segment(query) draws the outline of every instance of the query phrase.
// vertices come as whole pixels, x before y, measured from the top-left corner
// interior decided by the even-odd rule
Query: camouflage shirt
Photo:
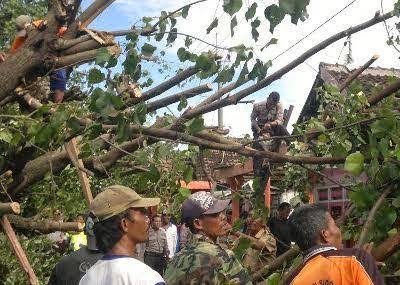
[[[282,105],[279,101],[276,106],[270,108],[266,106],[267,101],[262,101],[262,102],[255,104],[254,103],[253,109],[251,115],[251,124],[254,129],[257,125],[261,127],[267,123],[267,122],[271,123],[272,122],[276,123],[278,125],[282,125],[283,123],[283,113],[284,113]]]
[[[223,249],[220,245],[215,243],[205,236],[196,234],[190,243],[183,249],[168,263],[164,278],[167,284],[171,285],[202,284],[229,285],[251,285],[252,283],[249,275],[231,251]]]

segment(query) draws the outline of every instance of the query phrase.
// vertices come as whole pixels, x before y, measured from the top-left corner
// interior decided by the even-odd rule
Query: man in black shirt
[[[50,277],[48,285],[78,285],[81,278],[85,275],[87,270],[99,260],[104,255],[96,248],[96,241],[93,230],[93,221],[90,216],[86,219],[85,228],[85,233],[87,237],[87,246],[83,247],[76,251],[66,256],[62,257],[53,270]]]
[[[277,246],[277,252],[276,256],[282,255],[285,252],[290,248],[291,240],[290,233],[290,229],[288,221],[288,217],[290,213],[291,207],[289,203],[284,202],[279,205],[278,210],[278,217],[272,217],[269,219],[268,226],[270,230],[275,237]]]

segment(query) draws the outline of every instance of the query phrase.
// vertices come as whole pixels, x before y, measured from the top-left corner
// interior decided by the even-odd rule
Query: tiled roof
[[[319,105],[319,102],[316,95],[315,89],[322,86],[325,83],[333,84],[338,86],[346,80],[354,70],[350,70],[346,67],[342,65],[322,63],[320,63],[319,72],[316,78],[301,112],[297,122],[299,123],[307,120],[311,117],[316,116]],[[367,97],[375,92],[377,88],[381,89],[390,84],[390,78],[392,77],[400,78],[400,70],[392,68],[369,67],[359,75],[355,81],[356,82],[360,83]],[[345,96],[346,91],[342,92]]]

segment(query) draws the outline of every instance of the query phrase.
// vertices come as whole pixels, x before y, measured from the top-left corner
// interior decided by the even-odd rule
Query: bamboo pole
[[[39,282],[28,260],[24,251],[21,246],[9,221],[6,215],[4,215],[1,219],[1,224],[8,239],[10,243],[12,249],[20,265],[23,270],[27,275],[28,276],[29,284],[34,285],[39,285]]]
[[[86,173],[81,169],[84,169],[84,166],[82,160],[78,158],[79,150],[78,152],[76,140],[74,137],[70,142],[66,143],[65,144],[65,148],[71,160],[75,166],[78,172],[78,174],[82,189],[88,205],[92,202],[93,198],[92,192],[91,192],[90,188],[90,184]]]

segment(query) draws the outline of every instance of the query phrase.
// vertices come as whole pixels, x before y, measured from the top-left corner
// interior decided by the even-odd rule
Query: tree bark
[[[0,216],[6,214],[20,214],[20,204],[16,202],[11,202],[13,203],[0,203]]]
[[[1,224],[8,239],[10,243],[12,249],[23,271],[27,274],[29,282],[32,285],[39,285],[39,282],[31,266],[21,245],[18,240],[12,227],[6,215],[4,215],[1,219]]]
[[[270,272],[276,270],[281,267],[284,263],[284,262],[289,261],[294,258],[300,254],[300,249],[296,246],[294,246],[294,247],[290,249],[283,254],[278,257],[272,262],[268,264],[264,267],[256,272],[251,276],[253,281],[256,281],[267,275]]]
[[[10,222],[12,224],[17,228],[35,231],[38,231],[44,234],[51,233],[56,231],[69,232],[79,232],[83,231],[84,227],[84,223],[74,222],[58,222],[50,220],[36,220],[28,218],[24,218],[19,216],[13,215],[7,215]]]
[[[147,103],[147,112],[151,112],[156,111],[156,110],[174,103],[178,102],[181,98],[185,98],[187,99],[206,92],[212,91],[212,85],[210,84],[205,84],[177,93],[152,102]]]
[[[400,233],[395,234],[395,235],[388,238],[384,241],[377,247],[372,250],[372,254],[378,262],[379,261],[383,261],[388,257],[399,250],[400,248]]]
[[[187,79],[197,73],[200,70],[196,67],[189,67],[168,80],[143,93],[141,97],[137,98],[132,98],[129,100],[127,100],[126,105],[131,106],[140,102],[148,100],[153,98],[159,95],[178,84],[183,81]]]

